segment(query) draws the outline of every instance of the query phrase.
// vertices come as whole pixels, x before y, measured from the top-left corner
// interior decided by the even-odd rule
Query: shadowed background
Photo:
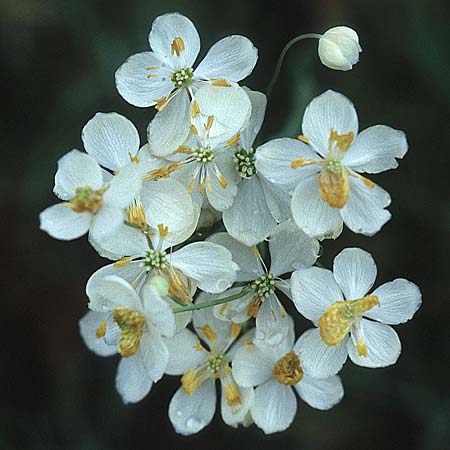
[[[114,1],[0,0],[2,79],[0,86],[2,103],[1,138],[2,174],[0,178],[2,211],[1,231],[3,299],[0,329],[2,346],[0,420],[0,449],[135,450],[154,448],[212,450],[239,448],[313,450],[444,450],[450,441],[449,334],[449,253],[450,191],[449,187],[450,15],[441,2],[416,0],[338,1],[204,1],[142,0]],[[124,406],[113,385],[117,358],[101,358],[87,351],[78,334],[78,319],[86,312],[85,283],[92,272],[108,262],[98,257],[83,238],[73,242],[58,242],[38,230],[38,213],[58,200],[51,194],[57,159],[72,148],[82,149],[80,135],[83,125],[97,112],[117,111],[134,121],[143,139],[154,110],[131,107],[115,92],[114,72],[129,55],[148,49],[147,35],[154,18],[163,12],[179,11],[191,18],[200,32],[203,56],[213,42],[231,33],[248,35],[259,50],[259,63],[245,84],[254,89],[265,91],[281,48],[291,38],[304,32],[322,32],[334,25],[349,25],[358,31],[363,49],[361,60],[350,73],[336,72],[321,66],[317,56],[317,40],[299,43],[290,51],[270,102],[263,130],[263,139],[298,135],[305,104],[328,88],[342,92],[354,102],[360,118],[360,129],[379,123],[405,130],[411,147],[399,169],[372,177],[392,195],[392,219],[373,239],[346,232],[335,242],[325,242],[322,261],[327,268],[341,248],[358,245],[372,253],[378,265],[377,285],[401,276],[416,282],[423,291],[423,305],[412,322],[396,327],[404,346],[399,362],[391,368],[369,370],[348,363],[341,373],[347,393],[340,405],[327,412],[316,411],[300,401],[295,423],[285,432],[266,437],[257,427],[234,429],[224,426],[217,414],[212,424],[198,435],[187,438],[175,435],[167,416],[168,402],[180,383],[176,377],[165,377],[140,404]],[[296,324],[297,335],[310,325],[300,318]]]

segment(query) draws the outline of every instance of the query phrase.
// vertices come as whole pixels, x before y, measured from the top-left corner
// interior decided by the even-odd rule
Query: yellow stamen
[[[183,301],[188,304],[192,304],[191,293],[191,283],[188,277],[185,284],[180,276],[174,268],[170,265],[169,268],[165,270],[165,274],[169,277],[169,294],[174,297]]]
[[[348,134],[339,135],[336,131],[332,129],[330,132],[330,139],[329,137],[330,142],[335,142],[338,149],[342,152],[346,152],[351,145],[354,139],[354,133],[352,132],[346,133]]]
[[[172,41],[171,46],[171,51],[172,55],[176,54],[176,56],[180,56],[180,55],[185,49],[185,47],[183,39],[181,37],[177,37]]]
[[[230,329],[230,339],[236,339],[240,333],[241,329],[241,325],[240,325],[236,323],[232,322]]]
[[[253,245],[252,248],[254,254],[257,259],[261,259],[261,255],[256,245]]]
[[[310,160],[302,158],[300,158],[293,160],[291,163],[291,168],[295,170],[301,167],[302,167],[315,164],[320,164],[320,161]]]
[[[191,107],[191,118],[195,119],[200,113],[200,108],[198,102],[195,100],[193,100]]]
[[[158,224],[158,230],[161,237],[166,237],[169,231],[167,226],[165,226],[162,224]]]
[[[219,183],[223,189],[227,188],[228,184],[226,180],[223,176],[220,176],[218,179]]]
[[[144,181],[149,182],[147,181],[152,181],[157,180],[163,178],[169,178],[172,173],[177,170],[181,167],[181,164],[177,163],[173,163],[159,169],[155,169],[148,172],[144,178]]]
[[[337,173],[332,172],[325,168],[321,172],[318,179],[321,198],[333,208],[342,208],[347,202],[349,194],[349,184],[348,173],[345,167],[341,166],[339,172]]]
[[[261,297],[257,294],[252,298],[252,299],[250,303],[247,308],[247,313],[250,318],[256,318],[258,312],[262,301]]]
[[[198,131],[195,125],[193,124],[192,123],[189,127],[191,131],[194,135],[198,135]]]
[[[208,189],[209,193],[212,193],[213,191],[211,183],[211,179],[209,175],[207,175],[206,178],[206,182]]]
[[[198,328],[205,336],[208,340],[212,342],[216,341],[217,337],[217,335],[215,331],[207,324],[203,326]]]
[[[189,184],[188,187],[188,193],[191,194],[192,194],[193,190],[195,186],[196,180],[196,178],[192,178],[192,179]]]
[[[135,200],[132,205],[129,206],[126,210],[127,218],[127,222],[137,227],[142,230],[148,230],[148,225],[146,219],[145,212],[142,204]]]
[[[309,138],[308,138],[305,136],[301,134],[297,136],[297,139],[307,144],[311,143],[310,142]]]
[[[227,140],[227,142],[228,146],[232,146],[238,143],[240,138],[240,133],[238,133],[236,134]]]
[[[118,353],[125,358],[133,355],[139,350],[140,341],[144,331],[145,325],[145,319],[139,312],[123,307],[117,307],[114,311],[113,318],[121,330],[121,336],[117,346]]]
[[[201,340],[197,340],[193,347],[196,351],[205,351],[205,350],[200,341]]]
[[[106,321],[102,321],[96,330],[96,336],[97,338],[101,338],[105,336],[106,332],[106,328],[107,324]]]
[[[140,162],[140,161],[137,155],[135,156],[132,155],[131,152],[128,152],[130,159],[131,162],[136,164]]]
[[[252,340],[250,338],[246,338],[244,341],[243,345],[248,346],[252,346],[254,345]]]
[[[85,212],[89,212],[93,214],[97,213],[103,204],[103,195],[107,188],[107,187],[94,191],[90,186],[85,186],[76,188],[75,196],[64,204],[70,208],[74,211],[78,213]]]
[[[177,153],[187,154],[191,154],[192,152],[192,151],[189,147],[184,145],[180,145],[177,150]]]
[[[231,85],[229,82],[224,79],[213,79],[212,81],[212,85],[218,87],[230,87]]]
[[[295,352],[291,351],[285,355],[285,356],[278,360],[274,367],[273,371],[273,375],[276,380],[280,383],[286,385],[294,385],[298,383],[303,377],[303,371],[298,357]]]
[[[167,105],[169,101],[169,98],[167,97],[161,97],[161,98],[154,100],[156,104],[155,107],[158,111],[162,111]]]
[[[188,395],[192,395],[198,388],[205,379],[205,374],[206,368],[204,367],[197,370],[193,369],[189,370],[182,376],[181,381],[182,388],[184,392]]]
[[[210,130],[212,128],[214,121],[214,115],[208,115],[207,120],[207,124],[206,122],[205,128],[206,130]]]
[[[232,413],[237,413],[241,408],[242,404],[240,395],[237,387],[234,381],[231,379],[229,383],[224,386],[224,395],[226,399],[228,405],[231,409]]]
[[[118,260],[114,263],[114,266],[118,268],[124,267],[130,263],[131,261],[132,263],[132,258],[128,256],[126,257],[124,257]]]
[[[355,346],[360,357],[367,357],[368,353],[368,350],[364,340],[364,338],[361,338],[356,344]]]

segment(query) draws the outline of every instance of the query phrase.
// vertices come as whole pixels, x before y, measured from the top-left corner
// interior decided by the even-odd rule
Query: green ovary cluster
[[[248,152],[243,149],[235,150],[235,157],[234,161],[236,170],[242,178],[249,178],[253,177],[256,173],[255,162],[255,158],[253,149],[250,149]]]
[[[216,374],[220,369],[224,360],[225,355],[223,354],[213,354],[208,357],[207,365],[212,374]]]
[[[153,269],[161,269],[165,268],[167,261],[166,252],[163,251],[159,252],[154,250],[150,250],[145,253],[144,261],[142,262],[142,266],[146,268],[147,272]]]
[[[275,292],[275,281],[273,275],[269,274],[265,274],[256,279],[252,285],[256,293],[261,297],[267,297],[271,294]]]
[[[211,162],[214,158],[215,157],[214,153],[209,146],[205,148],[199,148],[192,151],[192,154],[196,161],[200,163],[206,163]]]
[[[193,76],[193,69],[188,67],[183,68],[176,70],[178,71],[173,72],[171,76],[171,80],[176,88],[185,88],[189,86],[191,84]]]
[[[326,166],[327,170],[335,174],[339,174],[341,172],[341,168],[342,166],[340,161],[336,159],[332,159],[328,161]]]

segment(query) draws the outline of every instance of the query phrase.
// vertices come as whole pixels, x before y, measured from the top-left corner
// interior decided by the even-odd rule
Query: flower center
[[[213,377],[218,377],[218,373],[220,370],[224,361],[225,355],[221,353],[217,354],[210,354],[208,358],[207,365],[207,366],[211,373]]]
[[[298,357],[295,352],[291,351],[285,355],[285,356],[278,360],[274,367],[273,371],[273,375],[276,380],[280,383],[286,385],[294,385],[298,383],[303,377],[303,371]]]
[[[117,324],[121,330],[121,336],[117,346],[118,353],[124,357],[129,357],[136,353],[139,348],[140,341],[145,327],[145,319],[139,312],[123,307],[118,307],[114,309],[113,319]]]
[[[324,343],[330,346],[334,346],[338,345],[350,330],[355,320],[361,318],[363,313],[368,311],[379,304],[377,296],[371,295],[355,300],[338,301],[331,305],[319,319],[320,334]]]
[[[275,281],[273,275],[269,274],[264,274],[255,280],[252,286],[257,294],[261,297],[267,297],[275,292]]]
[[[326,166],[325,166],[328,171],[333,173],[334,174],[340,174],[342,166],[340,160],[336,159],[331,159],[327,161]]]
[[[171,80],[176,88],[184,88],[188,87],[192,83],[193,73],[193,69],[189,67],[179,68],[178,70],[173,72],[171,76]]]
[[[235,150],[235,157],[234,161],[236,170],[242,178],[249,178],[253,177],[256,173],[255,162],[255,158],[253,149],[251,149],[248,152],[243,149]]]
[[[144,260],[142,261],[141,266],[146,268],[148,272],[154,269],[165,269],[167,262],[167,255],[165,251],[156,251],[151,249],[145,253]]]
[[[214,153],[209,146],[204,148],[202,147],[200,148],[195,149],[191,152],[197,162],[202,163],[207,163],[212,162],[215,156]]]
[[[103,203],[103,194],[106,190],[102,189],[95,191],[89,186],[85,186],[76,188],[75,195],[67,204],[72,210],[79,213],[84,212],[89,212],[95,214],[101,207]]]

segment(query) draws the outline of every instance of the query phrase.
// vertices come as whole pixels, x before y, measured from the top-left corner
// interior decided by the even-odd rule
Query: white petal
[[[291,209],[294,220],[300,229],[310,236],[319,238],[334,237],[340,233],[342,222],[339,210],[330,206],[321,198],[317,176],[313,175],[308,178],[303,178],[298,185],[293,194],[291,202]]]
[[[185,329],[170,339],[164,339],[169,352],[169,361],[165,372],[170,375],[181,375],[187,371],[201,365],[206,359],[208,354],[206,351],[198,350],[196,347],[199,341],[198,337],[193,332],[188,329]]]
[[[275,294],[272,294],[263,300],[256,317],[256,337],[263,340],[270,345],[278,346],[285,339],[289,332],[291,320]],[[292,347],[292,341],[290,347]]]
[[[192,67],[199,52],[200,48],[200,39],[197,31],[193,23],[186,17],[178,13],[167,13],[156,18],[153,23],[151,31],[149,35],[149,42],[152,49],[161,56],[166,58],[170,61],[174,68],[188,67]],[[171,51],[172,41],[177,38],[182,38],[184,45],[184,49],[179,56]]]
[[[40,213],[40,229],[48,233],[52,237],[56,239],[66,240],[70,240],[78,238],[85,234],[88,230],[92,220],[92,216],[89,212],[78,213],[74,211],[64,203],[51,206]]]
[[[111,264],[104,266],[96,271],[89,279],[86,288],[87,295],[90,296],[90,289],[94,285],[96,281],[110,275],[114,275],[119,277],[131,284],[135,285],[142,274],[143,274],[144,270],[140,265],[140,262],[133,261],[128,264],[119,268],[115,264]]]
[[[253,281],[262,274],[261,273],[255,254],[251,248],[247,247],[234,239],[227,233],[223,232],[211,235],[207,240],[208,241],[222,246],[231,252],[233,261],[241,268],[238,270],[236,281],[241,282]]]
[[[225,188],[219,181],[219,179],[214,171],[209,167],[207,167],[207,174],[210,178],[210,186],[206,186],[206,195],[208,200],[212,207],[218,211],[223,211],[228,208],[233,204],[237,191],[237,186],[232,176],[227,176],[226,173],[229,173],[231,168],[234,170],[231,154],[225,155],[224,153],[220,166],[219,165],[219,161],[215,162],[226,182]],[[225,165],[229,168],[224,167]]]
[[[253,387],[264,383],[272,377],[272,373],[277,360],[275,353],[269,348],[264,346],[246,345],[245,344],[237,350],[232,362],[232,373],[235,380],[240,386],[247,387]]]
[[[214,380],[208,379],[200,385],[200,387],[191,395],[186,394],[180,387],[171,400],[169,406],[169,418],[177,433],[184,435],[190,435],[198,432],[210,423],[214,415],[216,406],[216,394]]]
[[[84,342],[89,349],[100,356],[109,356],[117,353],[116,347],[113,345],[107,345],[102,337],[98,338],[96,332],[101,323],[107,320],[108,316],[108,313],[103,313],[91,311],[88,311],[79,322],[80,335],[82,336]]]
[[[422,304],[422,296],[419,288],[413,283],[405,279],[398,279],[384,284],[376,289],[372,294],[378,297],[380,303],[380,307],[375,307],[364,314],[367,317],[388,324],[393,325],[403,323],[411,319]]]
[[[235,280],[238,267],[232,260],[231,253],[223,247],[209,242],[197,242],[188,245],[173,253],[170,261],[173,266],[179,269],[186,275],[197,281],[199,288],[207,292],[214,293],[222,292],[232,285]]]
[[[372,188],[368,188],[362,181],[353,177],[349,177],[350,185],[350,191],[348,199],[345,205],[340,211],[343,220],[347,227],[354,232],[370,236],[376,234],[381,228],[391,217],[390,211],[383,209],[390,205],[391,200],[389,194],[377,184]]]
[[[377,125],[369,128],[361,132],[357,137],[354,143],[346,153],[343,159],[343,164],[351,168],[356,171],[371,173],[377,173],[398,167],[398,162],[395,158],[403,158],[408,149],[408,144],[404,132],[382,125]]]
[[[305,111],[302,124],[302,132],[309,140],[314,147],[324,158],[327,153],[331,129],[335,131],[340,135],[352,132],[356,138],[358,130],[358,118],[354,107],[351,101],[343,95],[332,90],[328,90],[311,101]]]
[[[315,239],[309,237],[292,222],[286,221],[275,228],[270,237],[269,242],[269,246],[271,258],[271,266],[270,271],[275,277],[285,273],[290,272],[296,269],[309,267],[313,265],[317,259],[320,248],[319,242]]]
[[[89,308],[94,311],[103,312],[110,311],[117,307],[124,307],[136,311],[142,311],[142,307],[140,305],[140,300],[137,294],[131,285],[120,277],[113,275],[108,275],[100,279],[96,277],[89,280],[86,287],[86,293],[89,298]]]
[[[311,165],[303,167],[299,169],[292,169],[291,165],[294,160],[301,158],[311,160],[317,160],[318,156],[308,145],[298,140],[290,138],[281,138],[270,141],[263,145],[257,148],[255,156],[256,161],[255,163],[257,171],[261,173],[269,182],[277,184],[283,185],[287,191],[293,191],[298,184],[299,180],[312,174],[320,172],[320,166]]]
[[[114,234],[118,232],[125,218],[124,210],[118,207],[112,206],[108,204],[104,204],[100,210],[94,215],[90,229],[90,233],[89,238],[95,241],[100,242],[104,239],[110,238]]]
[[[254,419],[255,424],[267,434],[282,431],[288,428],[294,419],[297,408],[297,402],[296,397],[291,387],[280,384],[274,379],[272,379],[255,389],[255,399],[251,409],[252,418]]]
[[[117,368],[116,381],[116,388],[125,403],[135,403],[141,401],[150,391],[153,383],[147,374],[140,352],[139,351],[132,356],[126,358],[122,358]]]
[[[125,117],[116,113],[97,113],[94,117],[87,122],[82,131],[82,139],[86,150],[98,163],[104,167],[114,171],[130,162],[130,155],[135,156],[140,148],[139,135],[134,125]]]
[[[394,364],[400,355],[401,351],[401,344],[398,335],[390,326],[385,324],[362,319],[361,324],[364,340],[367,347],[368,353],[366,357],[359,356],[352,339],[348,340],[348,353],[352,361],[356,364],[361,366],[374,368],[379,367],[385,367]]]
[[[88,155],[77,150],[72,150],[59,159],[58,164],[58,169],[55,176],[55,181],[54,192],[61,200],[68,200],[75,196],[77,187],[90,187],[94,190],[100,189],[103,185],[103,178],[102,171],[95,159]]]
[[[317,323],[321,316],[332,303],[343,299],[343,295],[330,270],[316,267],[311,268],[298,270],[293,273],[291,279],[291,290],[294,303],[298,311],[305,317],[315,323]]]
[[[249,315],[248,308],[254,296],[254,292],[251,291],[246,295],[234,301],[229,302],[225,304],[220,304],[213,307],[214,315],[218,320],[231,321],[235,323],[242,324],[251,318]],[[219,298],[226,297],[240,293],[243,287],[236,287],[228,290],[221,294],[216,294],[215,297]]]
[[[291,199],[289,193],[285,189],[283,185],[279,185],[269,182],[262,174],[258,174],[258,178],[262,184],[268,207],[271,213],[275,220],[279,223],[291,219],[291,215],[290,202]]]
[[[336,281],[344,294],[346,299],[358,299],[366,295],[372,287],[375,281],[377,273],[377,268],[375,262],[369,253],[359,248],[347,248],[340,252],[335,258],[333,264],[333,273]]]
[[[189,111],[190,103],[189,98],[186,92],[180,91],[162,111],[158,111],[148,126],[147,133],[150,153],[159,157],[168,155],[175,152],[186,140],[189,134],[190,128]]]
[[[139,349],[142,356],[143,363],[149,377],[155,382],[159,381],[162,377],[167,367],[169,359],[169,355],[168,350],[158,330],[149,323],[148,327],[142,336]]]
[[[312,407],[321,410],[328,410],[340,402],[344,395],[344,391],[341,380],[339,376],[334,376],[323,379],[316,379],[304,373],[302,380],[294,386],[302,400]]]
[[[321,338],[319,328],[314,328],[307,331],[301,335],[296,344],[294,350],[300,357],[302,366],[305,373],[315,378],[327,378],[338,373],[347,359],[347,341],[349,340],[346,336],[338,346],[329,346],[324,343]]]
[[[267,238],[277,224],[268,207],[262,186],[257,176],[255,176],[250,179],[242,179],[239,185],[236,197],[233,204],[223,212],[223,222],[229,234],[247,246],[253,246]]]
[[[254,390],[251,388],[245,388],[236,386],[239,394],[240,403],[238,411],[233,411],[232,407],[229,406],[225,395],[226,386],[234,382],[231,376],[228,376],[225,380],[221,378],[221,414],[224,422],[230,426],[235,427],[244,421],[254,400]]]
[[[240,138],[240,145],[247,151],[251,149],[258,133],[260,130],[264,119],[267,103],[267,97],[261,92],[251,90],[245,86],[244,89],[249,97],[251,102],[251,114],[248,125],[242,132]]]
[[[233,82],[237,82],[249,76],[256,64],[258,57],[258,52],[256,48],[249,39],[243,36],[233,35],[224,38],[214,44],[210,49],[195,71],[195,78],[218,79],[224,79]]]
[[[135,106],[142,107],[146,107],[155,105],[157,100],[168,95],[172,91],[174,87],[173,83],[170,79],[170,71],[165,67],[161,67],[161,60],[152,52],[143,52],[130,56],[119,68],[115,74],[115,79],[116,87],[120,95],[129,103]],[[153,70],[149,70],[150,66]]]

